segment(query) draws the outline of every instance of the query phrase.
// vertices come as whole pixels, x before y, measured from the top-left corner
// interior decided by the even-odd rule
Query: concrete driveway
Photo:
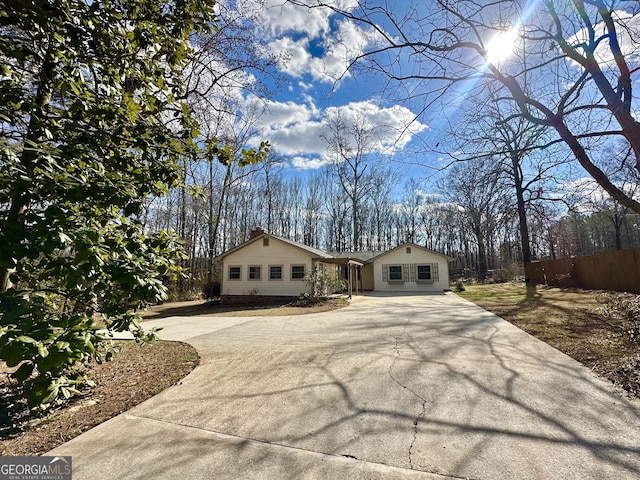
[[[50,454],[73,456],[73,480],[90,479],[436,479],[446,478],[499,479],[640,479],[640,403],[626,399],[577,362],[473,304],[451,293],[435,295],[358,297],[350,306],[336,311],[305,316],[234,318],[169,318],[145,323],[149,326],[164,326],[160,338],[187,341],[199,350],[203,362],[184,381],[144,403],[53,450]]]

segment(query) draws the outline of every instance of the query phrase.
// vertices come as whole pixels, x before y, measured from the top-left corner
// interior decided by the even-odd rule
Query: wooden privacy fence
[[[525,276],[536,283],[565,288],[578,288],[620,291],[640,294],[640,248],[633,248],[596,255],[555,260],[536,262],[525,265]]]

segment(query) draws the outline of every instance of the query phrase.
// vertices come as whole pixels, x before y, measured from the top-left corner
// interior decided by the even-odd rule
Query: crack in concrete
[[[181,428],[194,430],[217,436],[221,441],[238,442],[248,442],[257,446],[271,447],[279,449],[289,450],[293,452],[302,452],[324,458],[328,458],[341,459],[348,462],[356,462],[388,469],[392,472],[397,472],[408,471],[405,467],[369,460],[360,459],[352,455],[325,452],[266,440],[226,433],[213,429],[194,426],[187,423],[173,421],[168,419],[156,418],[142,414],[125,413],[121,414],[126,418],[144,420]],[[416,470],[412,468],[411,470],[433,475],[447,479],[463,480],[461,477],[440,473],[436,471]]]
[[[413,422],[414,428],[414,434],[413,439],[409,447],[408,453],[409,467],[410,469],[414,470],[412,459],[412,453],[413,447],[417,439],[418,433],[418,426],[419,420],[424,414],[426,410],[426,400],[422,399],[422,409],[419,415],[415,418]]]
[[[412,393],[417,398],[421,401],[421,412],[413,419],[414,433],[413,438],[409,446],[408,453],[408,460],[410,470],[415,470],[412,457],[413,448],[418,436],[418,424],[420,419],[425,413],[427,400],[420,395],[415,391],[402,383],[392,374],[397,361],[401,357],[399,344],[400,338],[404,336],[411,319],[409,317],[404,325],[401,334],[395,337],[395,345],[394,343],[395,357],[389,369],[388,373],[390,377],[396,384]]]

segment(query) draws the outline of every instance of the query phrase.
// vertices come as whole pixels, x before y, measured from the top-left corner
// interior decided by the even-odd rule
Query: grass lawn
[[[611,292],[553,288],[537,286],[535,294],[528,296],[524,284],[505,283],[501,284],[469,285],[459,295],[494,313],[527,332],[570,356],[636,397],[640,398],[640,343],[631,341],[623,336],[621,326],[603,314],[605,305],[618,297],[631,295]]]

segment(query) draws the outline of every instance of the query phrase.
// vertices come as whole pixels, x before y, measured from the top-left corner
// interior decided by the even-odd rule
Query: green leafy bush
[[[97,2],[81,0],[32,0],[26,9],[24,2],[4,2],[0,14],[0,206],[0,359],[16,369],[12,377],[21,384],[31,406],[44,406],[64,400],[88,382],[79,367],[84,361],[104,359],[100,346],[105,342],[95,320],[100,320],[109,332],[131,330],[141,341],[149,338],[137,324],[138,311],[167,297],[163,280],[178,274],[182,249],[172,232],[149,233],[139,220],[146,198],[161,195],[181,180],[180,158],[198,153],[198,127],[183,100],[187,96],[182,76],[193,52],[188,39],[197,31],[211,32],[215,4],[214,0]]]
[[[308,288],[308,293],[311,298],[321,298],[337,292],[344,291],[348,286],[346,281],[337,275],[322,270],[318,270],[310,273],[305,277],[305,281]]]

